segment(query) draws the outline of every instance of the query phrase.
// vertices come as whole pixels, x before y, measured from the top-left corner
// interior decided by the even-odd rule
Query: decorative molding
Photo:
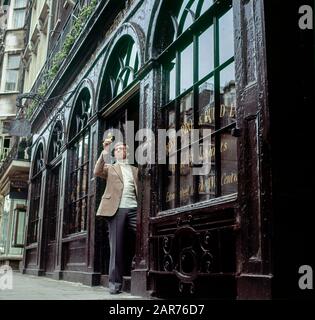
[[[36,24],[34,28],[33,32],[30,38],[30,44],[31,52],[34,52],[32,53],[37,54],[38,45],[40,40],[40,32],[38,28],[38,24]]]
[[[29,71],[29,69],[30,63],[32,59],[31,48],[29,43],[26,47],[22,57],[22,62],[26,70]]]
[[[74,6],[75,5],[75,1],[71,0],[64,0],[63,4],[63,8],[66,9],[67,9],[69,5]]]
[[[47,34],[48,18],[50,10],[50,9],[48,5],[46,0],[44,4],[42,7],[39,17],[39,29],[42,33]]]

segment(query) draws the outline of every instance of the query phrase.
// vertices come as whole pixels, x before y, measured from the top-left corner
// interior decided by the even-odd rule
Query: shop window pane
[[[76,199],[77,201],[80,197],[80,192],[82,181],[82,171],[80,170],[78,170],[77,175],[77,183],[76,188],[77,190],[76,197],[77,195]]]
[[[181,131],[180,166],[180,204],[181,206],[189,204],[194,202],[193,195],[194,197],[193,183],[193,179],[191,163],[191,153],[190,149],[191,141],[190,139],[191,135],[191,131],[193,127],[193,92],[189,92],[188,94],[183,97],[180,101],[180,125]]]
[[[206,174],[199,175],[199,186],[198,184],[199,201],[203,201],[215,198],[216,194],[216,178],[215,169],[216,171],[215,162],[215,137],[216,136],[212,135],[208,143],[201,144],[199,149],[200,159],[202,162],[203,166],[208,169],[204,172]],[[201,129],[200,132],[200,138],[206,138],[205,134],[206,132]]]
[[[185,16],[185,21],[181,32],[183,32],[188,29],[189,26],[192,25],[193,21],[192,17],[190,12],[187,12]]]
[[[176,96],[176,61],[175,59],[165,67],[166,71],[167,80],[168,84],[168,95],[167,100],[168,102],[174,100]]]
[[[52,241],[56,239],[56,230],[57,224],[56,226],[58,212],[59,188],[59,179],[60,167],[58,166],[52,170],[49,178],[48,189],[47,191],[49,196],[48,196],[46,205],[45,214],[47,214],[48,224],[48,238],[51,242]]]
[[[186,9],[188,5],[191,0],[183,0],[182,3],[182,5],[179,11],[178,17],[178,21],[180,21],[185,12]]]
[[[77,168],[78,164],[78,146],[76,145],[74,145],[72,149],[72,156],[71,161],[72,171],[73,171]]]
[[[214,57],[213,53],[214,51],[213,30],[213,26],[209,28],[199,36],[199,79],[201,79],[212,71],[214,67]]]
[[[87,163],[89,159],[89,135],[86,135],[84,138],[84,152],[83,163]]]
[[[235,75],[235,67],[234,62],[220,72],[220,122],[221,128],[235,122],[236,120],[236,98]]]
[[[88,183],[88,167],[87,165],[82,168],[82,184],[81,193],[81,197],[86,195],[87,191]]]
[[[183,97],[180,101],[180,124],[182,132],[182,136],[183,136],[185,140],[189,139],[191,128],[192,130],[193,124],[193,92],[191,91]]]
[[[188,147],[181,149],[181,154],[180,175],[180,206],[188,205],[189,204],[194,203],[194,194],[192,168],[190,158],[190,151],[189,147]]]
[[[39,216],[40,199],[41,193],[41,181],[42,177],[40,173],[35,179],[32,184],[31,191],[31,195],[29,220],[28,225],[29,225],[28,230],[28,244],[32,243],[37,242],[37,235]],[[34,158],[37,160],[41,159],[41,149],[39,149],[37,156]],[[38,171],[36,172],[35,170],[34,174],[38,173]]]
[[[117,79],[116,87],[115,94],[114,92],[115,96],[122,92],[124,88],[124,86],[123,81],[122,81],[119,79]],[[124,79],[123,77],[122,79]]]
[[[171,133],[168,139],[167,146],[166,145],[168,162],[167,166],[166,183],[166,187],[165,208],[170,209],[175,208],[175,182],[176,170],[177,152],[176,139],[175,109],[173,105],[167,112],[167,118],[168,123],[167,130],[170,130]]]
[[[179,16],[180,33],[181,33],[187,30],[193,23],[194,22],[192,14],[195,16],[196,14],[198,1],[194,1],[194,2],[184,8],[181,9],[182,14],[183,15]]]
[[[87,198],[83,198],[85,199],[82,199],[82,205],[81,218],[80,216],[81,221],[79,222],[81,222],[80,227],[80,231],[82,231],[86,229],[86,218],[87,214],[86,216],[87,210]]]
[[[129,66],[135,70],[136,73],[137,69],[138,59],[137,49],[135,44],[133,44],[132,47],[130,56],[129,65]]]
[[[233,10],[231,9],[219,19],[219,48],[220,64],[224,63],[227,60],[233,56],[234,56],[234,36],[233,15]]]
[[[84,111],[83,115],[85,116],[85,125],[87,124],[87,120],[89,117],[91,113],[91,98],[90,94],[88,90],[85,91],[85,95],[82,99],[82,103],[84,107],[83,109]]]
[[[75,225],[75,232],[76,232],[80,231],[81,219],[82,210],[82,206],[81,201],[77,201],[76,204],[76,208]]]
[[[222,195],[226,195],[238,192],[237,191],[237,138],[233,137],[230,133],[226,133],[221,135],[221,190]]]
[[[124,41],[121,41],[121,46],[115,50],[111,57],[107,67],[108,71],[105,76],[105,80],[107,84],[105,90],[107,93],[112,92],[112,95],[104,94],[105,98],[105,101],[109,102],[109,100],[113,98],[117,95],[121,93],[129,84],[131,84],[135,77],[135,75],[139,68],[139,58],[137,46],[129,35],[128,37],[124,37]]]
[[[215,79],[211,78],[205,82],[201,85],[199,87],[199,125],[203,128],[208,128],[213,130],[215,129],[214,124],[215,126],[215,104],[214,106],[215,100],[214,80]]]
[[[124,74],[122,78],[124,79],[123,85],[124,83],[124,88],[128,86],[133,80],[133,76],[132,72],[128,69],[124,71]]]
[[[202,14],[208,9],[212,6],[213,2],[213,0],[204,0],[202,5],[200,15]]]
[[[180,70],[181,74],[180,81],[180,91],[181,93],[188,89],[192,86],[193,82],[193,44],[191,44],[183,50],[180,55],[181,59],[181,66]]]
[[[76,200],[76,194],[77,178],[77,172],[75,172],[71,174],[71,196],[70,198],[72,202]]]
[[[83,155],[83,139],[80,139],[78,146],[78,166],[81,166],[82,165]]]

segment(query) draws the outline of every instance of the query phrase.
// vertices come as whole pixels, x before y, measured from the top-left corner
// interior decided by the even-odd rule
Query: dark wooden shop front
[[[198,167],[191,164],[174,164],[172,160],[189,159],[189,151],[193,143],[172,136],[163,144],[156,143],[153,156],[156,164],[139,164],[140,190],[136,239],[130,238],[126,268],[126,290],[129,282],[132,294],[162,297],[243,299],[250,298],[269,299],[286,295],[277,281],[275,252],[281,251],[281,242],[274,242],[274,231],[279,238],[283,231],[279,218],[273,220],[279,209],[279,185],[274,185],[273,146],[278,147],[279,135],[274,129],[281,120],[274,105],[279,96],[269,88],[272,81],[275,91],[280,82],[273,75],[277,73],[278,56],[271,53],[277,40],[270,35],[277,26],[276,21],[266,16],[273,8],[271,2],[260,0],[232,1],[226,0],[146,1],[100,1],[84,33],[78,40],[76,51],[71,51],[71,60],[60,73],[58,80],[49,93],[51,97],[66,94],[63,116],[49,122],[42,111],[32,118],[33,129],[39,134],[33,145],[29,200],[28,242],[24,257],[24,272],[81,282],[92,285],[106,284],[109,253],[106,222],[104,218],[96,218],[95,214],[106,183],[93,176],[93,167],[100,153],[104,130],[125,129],[128,121],[135,121],[135,131],[147,127],[157,138],[159,129],[188,132],[197,128],[201,135],[208,129],[211,133],[208,149],[200,152],[210,158],[210,170],[205,174],[192,174]],[[158,164],[158,152],[161,147],[167,150],[166,163]],[[289,261],[288,256],[283,255],[283,264]],[[287,187],[282,185],[282,190],[286,195]]]

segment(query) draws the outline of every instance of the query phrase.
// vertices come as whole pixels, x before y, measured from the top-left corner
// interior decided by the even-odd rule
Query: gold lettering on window
[[[203,111],[199,116],[199,125],[212,124],[214,123],[215,117],[215,108],[213,107],[209,107]],[[236,108],[235,104],[232,103],[231,105],[221,104],[220,107],[220,118],[224,118],[226,116],[229,118],[234,119],[236,115]]]
[[[222,174],[221,183],[223,185],[232,184],[237,183],[238,179],[237,177],[237,173],[235,172],[233,172],[229,174],[228,173],[224,173]]]

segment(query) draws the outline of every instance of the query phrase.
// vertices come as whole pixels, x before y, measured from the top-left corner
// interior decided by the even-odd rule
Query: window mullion
[[[215,72],[214,76],[215,94],[215,131],[219,130],[220,124],[220,81],[218,67],[220,62],[219,51],[219,19],[216,17],[214,17],[214,62]],[[216,197],[219,197],[221,194],[221,163],[220,146],[221,142],[220,141],[220,134],[215,134],[215,165],[216,187]]]
[[[127,50],[126,57],[126,62],[124,67],[130,66],[130,61],[133,48],[134,44],[132,43],[130,43]],[[129,69],[128,69],[124,72],[126,73],[123,86],[124,88],[127,87],[128,83],[128,80],[130,76],[130,72],[131,73]]]
[[[178,207],[180,203],[180,161],[181,155],[180,151],[177,151],[177,156],[175,168],[175,206]],[[179,51],[177,51],[176,54],[176,78],[175,76],[176,82],[176,97],[180,94],[180,87],[181,71],[180,73],[181,65],[181,56]],[[175,129],[177,133],[180,127],[180,105],[179,100],[180,99],[176,98],[174,107],[175,109]],[[181,146],[181,142],[179,136],[178,138],[176,134],[176,146],[177,150],[180,150]]]
[[[193,129],[198,129],[199,131],[199,89],[197,83],[198,83],[199,71],[199,59],[198,36],[194,33],[193,40]],[[194,202],[198,202],[199,200],[199,191],[198,193],[200,179],[199,175],[194,175],[193,178],[194,198]],[[190,152],[192,152],[192,146],[190,146]],[[191,140],[190,143],[192,142]]]

